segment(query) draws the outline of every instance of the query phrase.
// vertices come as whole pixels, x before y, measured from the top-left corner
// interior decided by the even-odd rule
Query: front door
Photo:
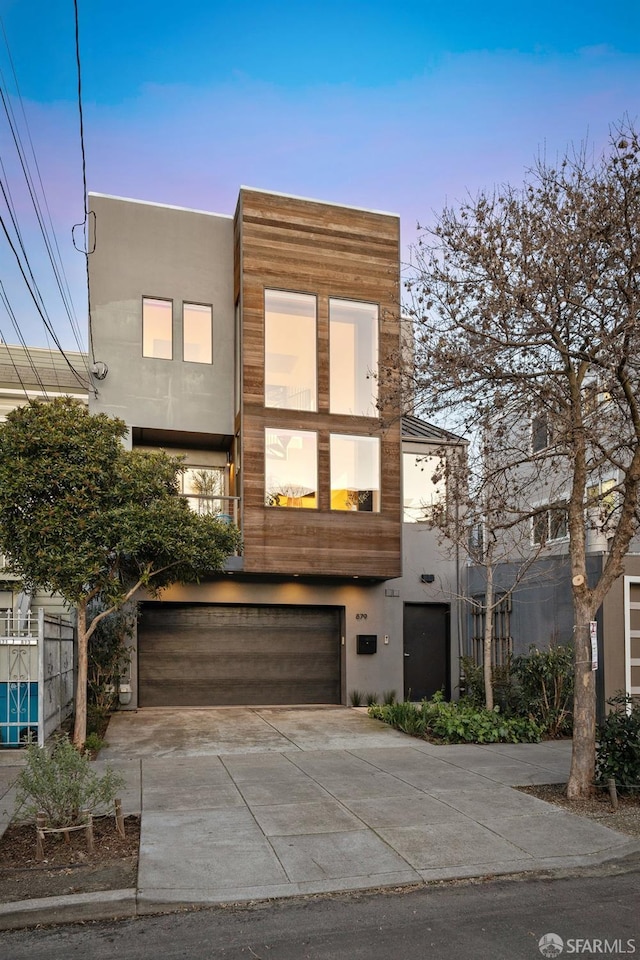
[[[449,642],[450,609],[448,604],[404,603],[404,695],[406,700],[416,701],[431,697],[438,691],[442,690],[447,699],[450,695]]]

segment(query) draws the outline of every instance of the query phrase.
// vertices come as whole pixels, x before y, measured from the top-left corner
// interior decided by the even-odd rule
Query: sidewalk
[[[105,758],[126,775],[125,813],[142,813],[138,890],[73,898],[67,909],[78,918],[113,916],[155,913],[191,906],[419,883],[427,881],[530,871],[567,870],[639,853],[640,842],[511,788],[515,785],[562,782],[567,778],[571,744],[566,742],[514,745],[436,746],[405,736],[346,708],[309,710],[228,708],[224,711],[193,711],[187,720],[191,735],[180,750],[175,714],[151,711],[113,717]],[[62,922],[61,903],[32,902],[0,906],[0,927],[50,921],[34,918],[54,906],[56,922]],[[194,728],[209,727],[209,736],[197,737]],[[0,791],[2,778],[10,768],[0,765]]]

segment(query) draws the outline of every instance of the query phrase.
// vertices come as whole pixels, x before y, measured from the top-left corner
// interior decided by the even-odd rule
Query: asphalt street
[[[515,878],[451,883],[372,893],[347,893],[211,908],[189,913],[4,933],[0,942],[1,960],[110,960],[122,956],[130,960],[288,960],[391,960],[422,960],[427,957],[443,960],[541,960],[540,940],[552,932],[563,940],[563,956],[632,956],[640,953],[639,864],[623,868],[600,868],[598,874],[549,879]]]

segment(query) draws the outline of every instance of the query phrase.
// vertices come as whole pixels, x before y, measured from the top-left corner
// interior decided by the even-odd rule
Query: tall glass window
[[[181,478],[183,495],[187,496],[191,509],[198,514],[211,515],[220,515],[226,513],[225,482],[225,470],[221,467],[200,467],[190,466],[183,471]]]
[[[142,303],[143,353],[143,357],[149,357],[172,360],[172,301],[144,297]]]
[[[281,291],[265,290],[265,406],[294,410],[317,411],[316,315],[316,296]]]
[[[274,428],[265,428],[265,505],[270,506],[301,508],[317,508],[317,436],[315,432]]]
[[[435,456],[426,456],[413,453],[403,453],[403,522],[417,522],[425,520],[433,511],[433,507],[444,503],[446,490],[446,483],[443,474],[442,458]]]
[[[337,435],[330,435],[331,509],[336,510],[380,512],[380,442],[378,438]]]
[[[378,341],[378,305],[339,299],[329,299],[330,327],[330,413],[347,414],[361,416],[378,416],[377,405]]]
[[[211,364],[212,360],[212,306],[184,303],[183,308],[183,361]]]

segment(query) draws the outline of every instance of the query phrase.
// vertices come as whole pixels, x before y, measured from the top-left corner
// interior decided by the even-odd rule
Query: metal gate
[[[61,617],[48,615],[41,609],[37,617],[9,612],[0,618],[0,748],[20,747],[31,739],[41,745],[73,710],[74,667],[73,654],[74,630],[72,624]]]

